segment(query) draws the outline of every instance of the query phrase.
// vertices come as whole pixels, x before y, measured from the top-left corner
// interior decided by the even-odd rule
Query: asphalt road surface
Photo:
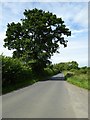
[[[61,72],[60,74],[53,76],[50,80],[38,82],[30,86],[10,93],[2,96],[2,117],[5,118],[88,118],[88,91],[80,88],[68,83],[64,80],[64,76]]]

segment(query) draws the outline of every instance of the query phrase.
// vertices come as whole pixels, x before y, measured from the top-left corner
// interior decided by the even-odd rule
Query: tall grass
[[[83,74],[82,74],[78,76],[76,75],[75,75],[69,78],[67,78],[67,81],[73,84],[83,88],[89,89],[88,84],[88,80],[87,75]]]
[[[69,82],[80,87],[90,90],[89,82],[88,75],[88,70],[78,69],[80,70],[72,70],[69,72],[65,71],[64,73],[68,82]]]

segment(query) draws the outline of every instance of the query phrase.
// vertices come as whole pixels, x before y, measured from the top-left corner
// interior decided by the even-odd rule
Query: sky
[[[65,49],[61,44],[59,49],[60,53],[56,53],[52,56],[50,60],[51,60],[53,64],[56,63],[72,61],[77,61],[80,67],[84,66],[88,66],[88,1],[86,0],[84,2],[84,0],[77,2],[58,2],[53,0],[51,0],[55,2],[52,2],[49,0],[42,2],[39,0],[36,2],[35,1],[37,0],[34,0],[34,2],[30,1],[30,2],[27,0],[18,1],[20,2],[14,0],[13,2],[9,1],[9,2],[6,0],[8,2],[6,2],[3,0],[0,5],[0,54],[2,54],[8,56],[12,56],[12,52],[14,51],[7,50],[9,49],[3,47],[5,35],[7,28],[7,24],[13,22],[18,23],[16,22],[20,22],[20,19],[24,17],[23,13],[25,9],[35,9],[33,8],[41,9],[45,11],[47,11],[52,12],[52,13],[57,15],[57,17],[61,17],[64,21],[66,26],[70,29],[71,33],[72,33],[71,36],[66,38],[68,41],[67,46]]]

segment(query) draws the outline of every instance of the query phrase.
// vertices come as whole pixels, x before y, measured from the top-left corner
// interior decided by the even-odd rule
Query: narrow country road
[[[80,88],[68,83],[64,80],[64,76],[61,72],[60,74],[53,76],[50,80],[38,82],[30,86],[13,92],[2,96],[2,117],[5,118],[88,118],[88,91]]]

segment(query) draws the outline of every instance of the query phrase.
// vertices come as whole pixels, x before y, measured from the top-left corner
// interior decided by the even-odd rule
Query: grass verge
[[[67,81],[73,84],[86,89],[90,89],[88,86],[88,80],[84,78],[81,77],[84,75],[76,76],[75,74],[75,76],[68,78],[67,77]]]
[[[84,88],[90,90],[90,87],[88,83],[89,82],[88,78],[88,74],[86,73],[87,74],[81,73],[77,72],[79,71],[75,72],[70,72],[70,73],[66,71],[64,71],[65,77],[67,81],[68,82],[73,84],[79,87]]]

